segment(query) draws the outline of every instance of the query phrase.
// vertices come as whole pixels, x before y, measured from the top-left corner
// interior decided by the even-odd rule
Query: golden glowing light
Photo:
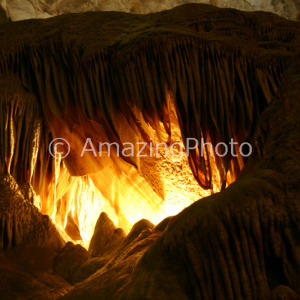
[[[205,190],[200,187],[193,175],[185,149],[172,95],[167,91],[167,104],[163,111],[168,114],[163,123],[156,119],[154,123],[144,121],[144,116],[137,107],[132,107],[131,119],[127,119],[120,111],[115,113],[112,121],[118,133],[121,143],[129,142],[135,145],[146,140],[147,144],[143,149],[139,146],[135,146],[135,153],[141,151],[142,157],[135,156],[131,158],[131,163],[117,156],[114,149],[111,156],[106,153],[101,157],[94,157],[91,152],[85,158],[71,152],[72,159],[77,158],[75,163],[71,160],[54,159],[52,167],[54,175],[41,194],[37,197],[36,204],[42,209],[43,213],[50,215],[58,227],[65,230],[69,239],[76,240],[87,248],[94,231],[95,225],[101,212],[106,212],[115,225],[121,228],[127,233],[135,223],[144,218],[156,225],[168,216],[175,215],[194,202],[214,192],[220,191],[221,180],[214,156],[212,160],[213,186],[212,190]],[[86,121],[86,128],[74,127],[72,134],[58,121],[53,128],[54,136],[58,136],[58,132],[63,133],[65,138],[71,142],[72,149],[80,150],[84,143],[83,137],[85,133],[91,136],[95,135],[95,142],[110,140],[103,127],[98,124],[92,124]],[[96,136],[93,128],[98,132]]]

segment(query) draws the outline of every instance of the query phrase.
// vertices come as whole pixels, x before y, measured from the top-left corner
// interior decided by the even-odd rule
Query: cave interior
[[[138,14],[114,11],[93,11],[55,16],[47,19],[33,19],[11,22],[0,7],[0,299],[148,299],[300,299],[300,133],[300,23],[268,12],[256,11],[250,12],[201,4],[186,4],[168,10],[147,14]]]

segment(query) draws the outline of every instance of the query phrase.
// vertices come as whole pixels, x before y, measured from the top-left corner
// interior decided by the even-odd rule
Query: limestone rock
[[[79,158],[87,133],[97,141],[117,142],[121,144],[129,139],[135,141],[150,141],[151,133],[168,139],[170,129],[167,96],[173,94],[183,140],[189,137],[212,142],[215,146],[220,141],[228,142],[234,137],[239,144],[250,140],[260,115],[276,93],[287,65],[299,48],[299,23],[289,22],[272,14],[258,13],[252,14],[214,8],[210,6],[190,4],[165,12],[143,16],[119,13],[103,12],[61,16],[47,20],[30,20],[25,27],[22,22],[9,24],[10,31],[6,28],[0,29],[0,72],[6,79],[3,84],[1,97],[3,120],[22,103],[22,115],[12,114],[8,121],[11,125],[20,122],[25,124],[5,131],[5,121],[1,127],[3,137],[20,136],[23,129],[30,134],[26,134],[24,160],[29,162],[23,168],[19,144],[12,148],[14,140],[2,140],[6,151],[0,158],[0,164],[3,169],[10,167],[11,174],[20,181],[30,180],[36,191],[43,196],[42,210],[51,216],[54,211],[53,192],[47,188],[56,184],[58,170],[48,151],[50,134],[69,140],[72,151],[64,161],[71,176],[90,176],[96,186],[109,202],[123,224],[133,224],[143,217],[141,212],[151,215],[163,202],[151,188],[155,183],[163,184],[157,175],[155,181],[148,177],[149,182],[144,182],[138,172],[140,165],[135,156],[133,160],[115,156],[96,158],[92,155],[85,158]],[[243,158],[236,159],[230,155],[224,157],[204,158],[199,145],[198,151],[192,150],[188,159],[193,174],[203,189],[211,189],[215,178],[223,185],[229,170],[237,177],[245,162]],[[88,219],[77,206],[74,216],[78,213],[78,219]],[[36,126],[28,122],[26,111],[36,119]],[[23,94],[11,83],[13,79],[23,87]],[[36,95],[32,101],[20,101],[28,94]],[[131,198],[125,211],[122,206],[125,198]],[[29,151],[33,141],[40,145],[33,151]],[[18,70],[10,81],[6,78],[13,70]],[[69,211],[62,211],[61,219],[65,220]],[[68,188],[68,176],[64,176],[66,191]],[[117,197],[127,189],[126,197]],[[21,94],[16,102],[13,92],[16,88],[15,95]],[[138,118],[134,114],[137,109],[141,112]],[[129,194],[140,195],[133,200]],[[61,55],[57,55],[57,49],[61,49]],[[109,173],[101,172],[105,167]],[[134,194],[128,186],[135,188]],[[40,123],[39,131],[34,128]],[[96,65],[95,71],[90,65]],[[14,32],[12,40],[10,32]]]
[[[49,247],[54,250],[60,250],[65,243],[48,216],[42,214],[29,200],[25,199],[23,195],[20,191],[18,185],[10,175],[0,174],[0,250],[10,249],[15,246],[21,245],[26,246],[30,246]]]
[[[145,219],[143,219],[134,224],[131,230],[124,240],[124,246],[128,245],[129,244],[137,238],[145,231],[145,233],[149,230],[150,230],[149,233],[152,233],[152,229],[154,228],[154,225],[149,221]],[[141,238],[143,238],[142,236]]]
[[[0,115],[1,144],[5,148],[0,157],[0,167],[2,171],[12,175],[18,182],[30,183],[41,199],[41,209],[45,214],[52,215],[65,226],[70,211],[86,242],[92,234],[98,215],[93,212],[106,211],[117,226],[129,229],[136,221],[145,217],[156,224],[167,215],[164,205],[164,190],[152,188],[157,185],[164,186],[164,179],[158,175],[141,177],[144,170],[150,174],[150,168],[144,169],[137,158],[118,157],[115,153],[109,157],[80,156],[86,136],[93,137],[95,145],[99,141],[115,142],[119,145],[129,140],[147,142],[155,136],[164,141],[172,138],[173,126],[170,121],[170,100],[174,102],[178,117],[182,139],[191,138],[209,140],[216,146],[220,141],[227,143],[234,137],[238,143],[250,142],[260,116],[277,92],[285,70],[299,49],[299,24],[268,13],[247,13],[231,10],[224,10],[205,5],[190,4],[152,15],[139,15],[111,12],[97,12],[62,16],[45,20],[32,20],[7,24],[0,27],[0,100],[1,106]],[[188,159],[192,174],[202,188],[211,191],[216,180],[219,186],[226,183],[229,172],[235,181],[248,158],[230,156],[212,157],[200,146],[191,152]],[[69,141],[72,152],[63,161],[64,166],[52,158],[48,150],[49,142],[55,137],[62,137]],[[89,197],[89,206],[85,208],[81,205],[80,192],[88,193],[92,184],[95,190],[94,197]],[[169,164],[171,173],[176,164]],[[153,166],[152,172],[163,169]],[[207,155],[200,155],[203,150]]]
[[[173,217],[171,216],[169,217],[168,217],[163,220],[158,224],[156,225],[154,229],[160,231],[164,231],[166,229]]]
[[[75,282],[76,280],[74,282],[74,275],[76,271],[80,268],[82,264],[86,262],[90,257],[90,256],[87,250],[80,245],[78,244],[74,245],[72,242],[68,242],[64,247],[58,254],[55,259],[53,269],[68,281],[71,283]]]
[[[61,169],[61,163],[50,159],[47,150],[47,141],[55,132],[73,138],[72,143],[76,150],[86,134],[121,143],[125,138],[149,140],[152,132],[167,140],[170,133],[170,122],[167,99],[174,98],[183,137],[208,138],[214,143],[236,137],[240,143],[244,141],[252,141],[253,151],[251,158],[241,161],[229,156],[218,159],[215,166],[209,156],[200,158],[195,150],[190,157],[190,165],[195,176],[203,188],[210,189],[213,176],[219,175],[222,183],[226,182],[226,171],[231,168],[238,179],[223,191],[195,203],[172,218],[164,231],[145,229],[124,247],[124,234],[104,215],[100,216],[89,251],[109,260],[104,266],[73,289],[64,299],[228,299],[266,299],[299,294],[299,167],[300,163],[299,116],[299,24],[267,13],[245,13],[202,5],[188,5],[166,12],[144,16],[109,12],[66,15],[47,20],[33,20],[0,26],[0,62],[1,84],[0,103],[1,141],[0,166],[6,177],[11,172],[20,182],[33,183],[35,190],[46,195],[43,199],[43,209],[52,215],[55,205],[54,188],[59,170],[68,170],[73,176],[90,178],[92,172],[101,193],[112,194],[111,203],[125,224],[128,218],[152,207],[154,211],[160,203],[145,194],[145,198],[121,198],[123,190],[116,189],[119,183],[127,183],[133,168],[138,169],[138,161],[121,158],[102,160],[92,159],[87,162],[72,155],[63,162],[67,166]],[[40,214],[18,191],[16,182],[4,178],[1,182],[10,184],[1,189],[0,249],[8,250],[16,244],[42,245],[60,250],[58,239],[49,218]],[[138,191],[145,190],[145,186],[140,184],[138,173],[134,173],[129,184]],[[69,213],[67,196],[61,204],[62,220]],[[83,207],[74,203],[74,215],[86,217]],[[35,130],[35,126],[42,117],[40,130]],[[30,147],[37,132],[36,147]],[[68,174],[62,180],[69,187]],[[140,114],[139,118],[134,118],[137,108]],[[25,142],[27,151],[20,151]],[[126,129],[131,128],[130,134],[126,135]],[[45,185],[47,190],[39,187]]]
[[[299,299],[299,294],[297,293],[287,286],[281,285],[277,285],[272,291],[271,295],[270,300],[282,300],[286,299],[295,300]]]
[[[275,0],[271,1],[265,0],[252,0],[248,1],[244,0],[239,1],[229,0],[224,1],[222,0],[166,0],[162,1],[154,0],[148,0],[144,1],[140,0],[115,0],[111,1],[105,0],[98,1],[94,0],[86,0],[83,2],[78,0],[74,1],[66,0],[50,0],[52,1],[36,0],[32,1],[26,0],[1,0],[0,3],[5,10],[8,16],[14,21],[33,18],[47,18],[62,14],[83,12],[90,11],[118,11],[142,14],[152,13],[170,9],[176,6],[188,3],[201,3],[210,4],[218,7],[227,8],[232,8],[249,11],[266,11],[275,13],[289,19],[296,20],[299,18],[299,2],[296,0]]]
[[[0,25],[8,22],[7,17],[5,12],[1,6],[0,4]]]
[[[53,271],[53,263],[57,252],[47,247],[25,246],[21,245],[5,251],[0,251],[0,298],[4,300],[25,299],[32,299],[36,300],[41,299],[50,300],[54,300],[58,299],[69,291],[72,286],[58,274]]]
[[[125,234],[122,229],[119,228],[117,229],[114,224],[109,218],[106,213],[102,212],[100,215],[95,227],[94,234],[91,240],[89,247],[89,253],[93,256],[102,256],[108,253],[111,254],[111,251],[115,250],[121,243],[124,238]]]
[[[96,257],[94,258],[89,259],[81,265],[75,273],[72,282],[75,284],[81,282],[89,277],[103,267],[104,267],[108,260],[107,258]]]
[[[22,182],[19,186],[20,191],[24,197],[26,199],[31,203],[36,205],[34,206],[37,206],[35,202],[36,194],[32,186],[28,183],[22,184]]]
[[[75,223],[73,218],[71,214],[69,212],[67,219],[67,224],[65,228],[66,233],[71,237],[73,241],[83,240],[82,239],[78,226]]]
[[[300,299],[299,276],[300,263],[299,256],[300,217],[299,188],[300,154],[299,150],[300,142],[299,128],[300,120],[299,94],[300,88],[300,56],[297,56],[286,74],[279,92],[261,118],[255,137],[256,152],[254,156],[245,167],[242,174],[235,182],[222,192],[198,201],[173,218],[162,236],[149,235],[155,240],[141,247],[141,243],[147,240],[135,241],[135,249],[123,249],[123,253],[118,256],[92,277],[73,289],[63,300],[78,300],[84,297],[94,299],[163,299]]]

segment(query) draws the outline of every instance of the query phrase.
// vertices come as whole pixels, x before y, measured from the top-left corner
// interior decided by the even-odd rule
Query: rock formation
[[[7,299],[37,297],[45,285],[45,299],[101,299],[263,299],[288,297],[292,299],[299,297],[299,147],[299,63],[300,25],[269,13],[247,13],[204,5],[189,4],[156,14],[140,15],[117,12],[90,12],[82,14],[60,16],[52,19],[11,22],[0,26],[0,167],[3,205],[0,212],[1,254],[5,282],[19,281],[20,274],[28,274],[23,278],[33,288],[25,293],[23,284],[18,292],[0,287]],[[21,270],[13,264],[13,258],[26,247],[31,248],[24,255],[24,261],[37,261],[30,250],[42,247],[49,256],[41,277],[27,265]],[[172,142],[188,150],[188,138],[212,144],[212,148],[202,144],[184,153],[181,162],[170,153]],[[167,149],[158,147],[156,156],[139,157],[135,152],[141,150],[137,143],[144,143],[148,154],[163,141]],[[53,158],[49,145],[54,138],[66,139],[70,145],[58,145],[59,156]],[[235,141],[234,151],[221,156],[215,150],[219,143],[229,144],[231,140]],[[241,155],[240,148],[246,142],[251,143],[252,153],[250,157]],[[78,241],[88,249],[68,243],[62,251],[65,242],[60,235]],[[128,156],[124,151],[127,141],[134,145],[134,155]],[[112,148],[98,149],[98,143],[115,143]],[[81,155],[88,137],[88,151]],[[73,266],[71,257],[80,257]],[[195,202],[200,197],[212,195]]]
[[[109,218],[106,213],[102,212],[96,224],[94,233],[89,246],[89,253],[94,257],[99,256],[104,257],[108,255],[111,255],[114,250],[123,242],[125,236],[124,231],[120,228],[116,228],[113,222]]]
[[[80,245],[79,244],[75,245],[71,242],[68,242],[55,258],[53,269],[69,282],[72,283],[74,282],[74,276],[77,270],[90,258],[91,258],[87,250]]]
[[[8,22],[7,17],[5,12],[0,5],[0,25],[4,23],[7,23]]]
[[[0,185],[0,222],[1,226],[0,235],[0,251],[10,249],[16,246],[33,246],[48,247],[54,250],[59,250],[63,247],[64,241],[48,216],[42,215],[38,209],[29,201],[23,196],[22,191],[11,176],[1,174]]]
[[[288,299],[299,299],[299,272],[300,268],[299,251],[299,203],[299,168],[300,154],[299,150],[300,140],[299,129],[300,119],[298,98],[300,85],[299,73],[300,56],[294,66],[287,72],[279,92],[261,118],[256,134],[256,151],[235,183],[222,192],[196,202],[171,220],[169,226],[162,234],[156,231],[149,235],[137,246],[139,250],[134,251],[131,247],[131,254],[118,256],[62,299],[105,299]],[[125,246],[121,253],[128,253]]]
[[[82,1],[78,0],[73,1],[69,0],[52,0],[48,1],[40,0],[1,0],[0,3],[9,18],[15,21],[34,18],[47,18],[63,14],[84,12],[91,11],[117,11],[141,14],[153,13],[173,8],[188,3],[204,3],[223,8],[231,8],[248,11],[264,11],[271,12],[292,20],[299,20],[300,5],[297,0],[252,0],[248,1],[244,0],[239,1],[229,0],[172,0],[174,1],[166,0],[162,1],[156,0],[115,0],[111,1],[105,0],[98,1],[94,0],[86,0]]]
[[[177,213],[192,202],[181,202],[173,195],[168,206],[164,200],[177,185],[178,189],[189,191],[193,183],[186,174],[187,156],[180,164],[171,157],[159,153],[159,159],[143,160],[136,155],[130,157],[123,155],[124,143],[129,142],[136,146],[139,142],[147,143],[149,152],[149,141],[171,143],[179,132],[184,143],[188,137],[211,142],[215,147],[220,141],[228,145],[233,138],[238,147],[251,139],[260,115],[276,93],[284,71],[298,49],[298,23],[288,22],[271,14],[243,13],[200,5],[187,5],[168,12],[142,16],[119,13],[92,13],[62,16],[46,21],[36,20],[14,23],[3,26],[0,35],[0,72],[3,79],[2,103],[4,148],[0,162],[1,171],[11,173],[18,182],[31,183],[41,200],[41,211],[51,216],[65,228],[69,219],[77,226],[83,240],[87,242],[92,235],[100,210],[106,211],[115,224],[128,232],[133,224],[146,216],[154,224],[173,213]],[[200,145],[197,149],[191,150],[188,158],[191,170],[202,189],[208,189],[208,193],[195,191],[194,200],[233,182],[242,168],[246,158],[229,154],[221,158],[209,147]],[[70,143],[71,152],[63,161],[52,158],[48,150],[48,145],[53,138],[63,138]],[[80,156],[89,136],[97,152],[87,152]],[[108,151],[98,152],[98,143],[105,142],[116,145]],[[86,198],[86,206],[81,206],[82,198]],[[12,113],[18,106],[18,114]],[[13,30],[14,38],[9,38]]]

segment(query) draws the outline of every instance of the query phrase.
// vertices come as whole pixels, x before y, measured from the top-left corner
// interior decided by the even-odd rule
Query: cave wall
[[[123,244],[123,248],[102,268],[61,299],[81,299],[85,296],[89,299],[158,299],[299,299],[299,274],[300,266],[299,251],[300,247],[299,190],[300,143],[299,126],[300,122],[299,101],[300,81],[299,77],[300,59],[299,55],[285,74],[279,92],[261,117],[254,139],[255,151],[243,170],[243,174],[224,191],[198,201],[173,218],[166,220],[167,226],[162,231],[158,226],[142,234],[129,245]]]
[[[2,98],[2,136],[6,137],[2,142],[3,150],[0,163],[2,171],[13,175],[18,182],[31,183],[41,199],[41,210],[49,215],[55,215],[58,209],[57,200],[62,199],[60,206],[63,226],[72,207],[76,207],[72,215],[78,226],[80,217],[80,199],[64,195],[70,186],[73,177],[89,176],[94,186],[102,193],[101,201],[112,210],[111,217],[119,219],[119,225],[128,228],[146,213],[154,218],[152,222],[157,223],[164,215],[163,199],[153,187],[157,185],[157,178],[141,177],[143,171],[138,157],[117,157],[115,150],[110,157],[96,157],[90,152],[81,159],[80,154],[86,137],[92,137],[95,142],[117,142],[121,147],[124,142],[172,141],[172,129],[170,121],[172,100],[183,141],[188,137],[211,142],[214,146],[220,141],[228,143],[232,137],[239,144],[251,140],[258,118],[276,93],[284,72],[298,48],[299,40],[299,25],[268,13],[243,13],[232,10],[223,10],[204,5],[187,5],[153,15],[140,16],[122,13],[104,12],[62,16],[47,20],[31,20],[4,25],[0,30],[0,72],[2,77],[12,77],[24,90],[35,98],[35,102],[22,100],[22,109],[19,116],[4,92]],[[220,186],[226,184],[228,172],[235,179],[244,165],[244,158],[231,156],[219,157],[200,147],[190,152],[189,163],[195,178],[202,188],[211,190],[216,182]],[[47,147],[52,138],[64,138],[70,142],[72,151],[62,162],[51,157]],[[2,88],[14,94],[14,84],[5,84]],[[31,123],[36,117],[38,122],[40,112],[43,123]],[[84,212],[82,219],[90,219]],[[9,120],[7,114],[9,109],[11,113]],[[74,191],[79,185],[73,184]]]
[[[155,15],[141,16],[118,13],[89,13],[44,20],[34,20],[6,24],[0,27],[0,93],[1,149],[0,230],[1,262],[5,261],[9,249],[30,245],[59,251],[64,243],[47,214],[69,228],[78,226],[81,232],[91,231],[103,209],[113,221],[101,213],[90,250],[96,256],[92,262],[101,265],[98,272],[74,288],[57,277],[50,289],[52,277],[47,278],[47,298],[56,300],[63,294],[66,299],[98,298],[113,299],[171,299],[240,299],[299,298],[299,89],[299,25],[268,13],[245,13],[206,6],[189,5]],[[195,150],[190,158],[191,171],[203,188],[210,190],[215,179],[224,184],[229,171],[236,181],[224,191],[198,201],[173,218],[169,218],[156,226],[145,220],[134,226],[126,238],[116,223],[126,226],[130,216],[124,214],[127,210],[139,217],[142,210],[146,215],[156,212],[162,202],[156,176],[139,176],[150,171],[152,161],[145,164],[136,158],[109,157],[103,161],[90,155],[81,162],[76,151],[81,148],[86,135],[104,141],[147,141],[151,138],[161,141],[187,137],[205,138],[215,144],[233,137],[240,143],[250,141],[255,151],[249,160],[241,160],[229,156],[220,159],[198,156],[201,149]],[[65,160],[54,160],[48,152],[48,144],[53,137],[66,137],[75,151]],[[1,289],[7,293],[10,278],[17,280],[25,291],[24,282],[45,281],[45,277],[27,278],[1,265]],[[37,283],[28,294],[38,297],[45,286]],[[117,237],[117,245],[105,244],[107,232]],[[96,189],[92,197],[87,193],[93,185]],[[87,212],[92,210],[97,213],[92,218]],[[163,164],[156,167],[159,174]],[[67,189],[75,192],[67,195]],[[85,197],[73,197],[74,193]]]
[[[0,25],[8,22],[6,14],[2,7],[0,5]]]
[[[46,1],[40,0],[29,1],[11,0],[1,0],[0,3],[9,18],[14,21],[35,18],[47,18],[62,14],[92,11],[118,11],[141,14],[153,13],[165,10],[171,9],[177,6],[189,3],[202,3],[211,5],[222,8],[231,8],[248,11],[264,11],[271,12],[292,20],[299,20],[299,14],[300,6],[298,0],[287,0],[283,1],[277,0],[270,1],[266,0],[254,0],[248,1],[244,0],[240,1],[226,0],[178,0],[174,1],[164,0],[166,1],[150,0],[145,1],[137,0],[116,0],[112,1],[102,0],[101,1],[87,0],[83,1],[57,0]]]

